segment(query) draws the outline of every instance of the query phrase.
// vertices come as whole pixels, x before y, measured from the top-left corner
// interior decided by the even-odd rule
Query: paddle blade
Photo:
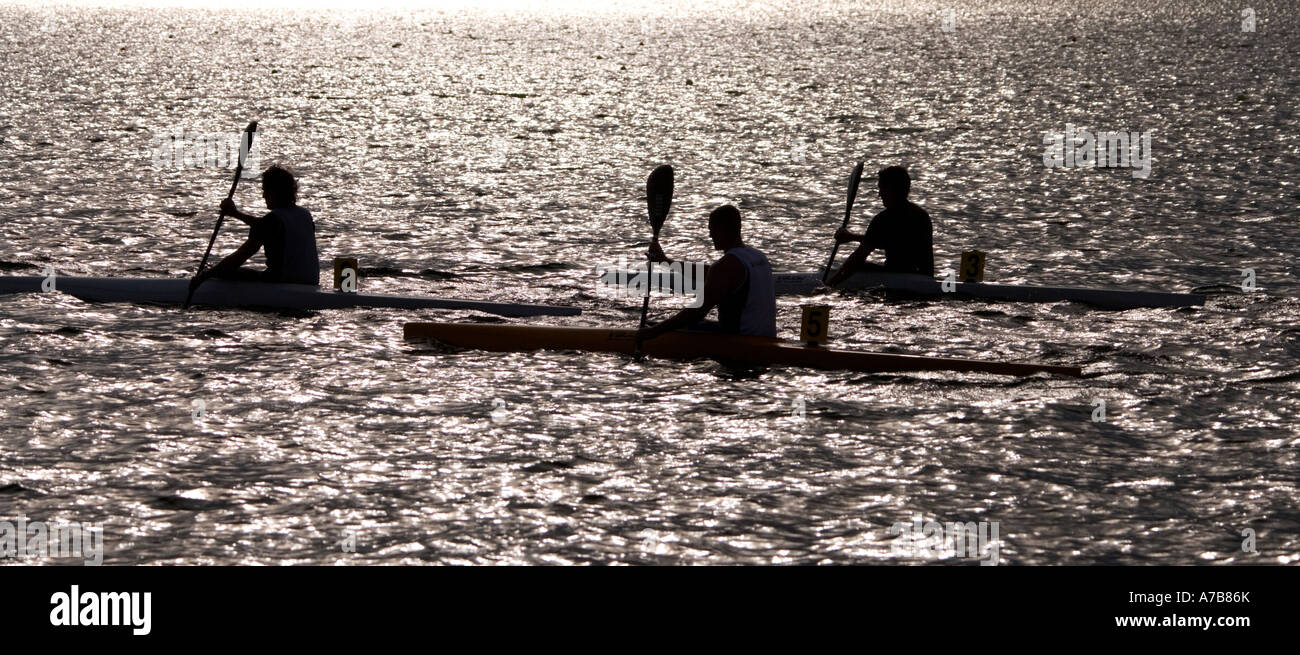
[[[251,121],[245,130],[241,141],[238,159],[238,167],[242,169],[248,154],[252,147],[255,133],[257,129],[257,121]]]
[[[849,178],[847,191],[845,227],[849,219],[849,215],[857,194],[863,172],[864,164],[864,160],[859,160]]]
[[[670,208],[674,186],[674,171],[671,165],[661,165],[653,170],[647,181],[647,203],[649,219],[656,236],[666,220]]]

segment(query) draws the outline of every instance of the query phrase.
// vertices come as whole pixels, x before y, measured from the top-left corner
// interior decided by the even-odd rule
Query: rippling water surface
[[[1299,558],[1296,431],[1300,402],[1297,254],[1296,16],[1286,3],[1253,2],[1258,30],[1243,33],[1240,3],[1032,1],[961,7],[945,33],[943,4],[849,2],[782,6],[730,3],[478,8],[390,7],[362,11],[1,6],[0,265],[6,274],[181,276],[193,271],[231,171],[157,168],[150,159],[154,135],[178,128],[231,132],[260,119],[265,159],[289,163],[302,174],[302,203],[315,212],[322,256],[358,255],[365,289],[582,306],[582,317],[526,322],[634,325],[640,303],[596,294],[594,265],[645,251],[644,176],[658,163],[677,166],[677,193],[663,243],[673,256],[710,258],[703,217],[722,200],[743,209],[748,240],[783,270],[814,270],[842,213],[844,179],[854,160],[912,167],[915,199],[934,216],[940,268],[974,247],[990,252],[988,280],[1211,292],[1204,308],[1099,311],[1071,304],[892,302],[862,294],[828,294],[838,344],[870,349],[1084,365],[1085,379],[732,370],[712,361],[681,363],[590,354],[445,352],[401,341],[405,320],[503,321],[471,312],[357,310],[286,314],[93,304],[54,293],[0,297],[0,515],[104,522],[106,563],[896,563],[889,526],[913,520],[998,521],[1004,563],[1289,563]],[[1153,132],[1155,158],[1149,180],[1118,170],[1044,169],[1042,134],[1068,125]],[[780,328],[796,335],[800,298],[780,298]],[[858,227],[879,207],[868,181],[856,212]],[[237,194],[245,209],[261,207],[254,180]],[[233,250],[244,231],[228,226],[217,249]],[[1244,268],[1255,269],[1259,291],[1240,292]],[[1255,529],[1259,553],[1241,551],[1243,529]]]

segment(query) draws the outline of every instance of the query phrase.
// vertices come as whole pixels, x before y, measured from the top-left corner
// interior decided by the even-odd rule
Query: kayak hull
[[[990,301],[1029,302],[1079,302],[1106,309],[1120,309],[1199,306],[1204,304],[1206,296],[1198,294],[1130,290],[955,282],[951,291],[945,291],[942,280],[923,275],[881,272],[859,272],[835,288],[849,290],[882,289],[900,296],[927,299],[974,299]],[[777,295],[809,295],[823,287],[820,272],[774,272],[774,290]],[[652,274],[648,283],[652,290],[667,293],[678,283],[675,274]],[[604,285],[616,285],[617,270],[605,270],[599,281]],[[635,282],[638,271],[624,271],[622,280]],[[702,289],[702,281],[690,281]]]
[[[276,309],[314,310],[360,308],[435,309],[475,310],[506,316],[518,317],[544,315],[570,316],[580,314],[580,308],[387,294],[345,293],[322,289],[313,285],[232,281],[212,279],[205,282],[196,290],[192,304],[213,307],[258,307]],[[54,278],[54,290],[91,302],[129,302],[174,305],[184,304],[190,280],[170,278],[109,278],[60,276]],[[37,276],[0,276],[0,294],[40,292],[46,278]]]
[[[712,358],[757,365],[773,365],[867,372],[948,371],[1019,375],[1030,375],[1041,372],[1078,377],[1083,375],[1079,367],[1029,363],[1017,363],[845,350],[810,346],[778,339],[704,332],[677,331],[643,342],[643,354],[671,359]],[[498,352],[511,352],[549,349],[632,354],[636,351],[635,331],[629,329],[414,322],[404,325],[404,337],[408,340],[429,340],[452,346]]]
[[[1119,309],[1198,306],[1205,304],[1205,296],[1198,294],[1108,289],[1000,284],[977,282],[957,282],[951,285],[951,291],[944,291],[943,281],[929,276],[903,273],[862,272],[852,276],[836,288],[853,290],[878,289],[929,298],[951,298],[1027,302],[1078,302],[1108,309]],[[773,277],[779,295],[802,295],[811,293],[821,285],[820,273],[778,273]]]

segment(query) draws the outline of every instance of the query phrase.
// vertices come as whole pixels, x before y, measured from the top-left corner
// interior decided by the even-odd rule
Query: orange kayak
[[[1011,375],[1031,375],[1040,372],[1077,377],[1083,374],[1079,367],[1032,363],[1019,363],[846,350],[815,346],[778,339],[707,332],[677,331],[643,342],[642,352],[646,355],[671,359],[710,358],[746,364],[806,367],[818,369],[869,372],[938,371],[974,372]],[[636,348],[634,330],[596,327],[563,327],[428,322],[410,322],[403,327],[406,340],[429,340],[457,347],[499,352],[510,352],[548,349],[633,354]]]

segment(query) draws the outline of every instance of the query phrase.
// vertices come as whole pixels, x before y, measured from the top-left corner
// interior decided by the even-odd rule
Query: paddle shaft
[[[650,295],[648,282],[649,278],[647,278],[647,291],[643,299],[643,307],[642,307],[638,329],[642,329],[646,327],[648,318],[648,311],[650,300]],[[647,277],[653,269],[654,260],[648,254],[647,259]],[[660,227],[656,226],[653,233],[652,242],[657,242],[659,235]],[[638,351],[639,347],[640,342],[638,342]]]
[[[257,123],[253,121],[245,130],[246,143],[241,143],[237,164],[227,199],[232,199],[242,176],[245,156],[251,148]],[[219,212],[219,216],[195,276],[195,280],[203,273],[216,239],[223,224],[225,215],[224,211]],[[183,309],[188,309],[197,287],[192,284],[187,293],[186,299],[183,305]]]
[[[859,161],[850,177],[847,193],[845,214],[842,222],[841,229],[846,228],[850,221],[852,208],[855,200],[860,182],[862,170],[864,163]],[[824,268],[822,279],[824,285],[829,277],[830,270],[836,257],[840,241],[836,240],[829,258]]]

